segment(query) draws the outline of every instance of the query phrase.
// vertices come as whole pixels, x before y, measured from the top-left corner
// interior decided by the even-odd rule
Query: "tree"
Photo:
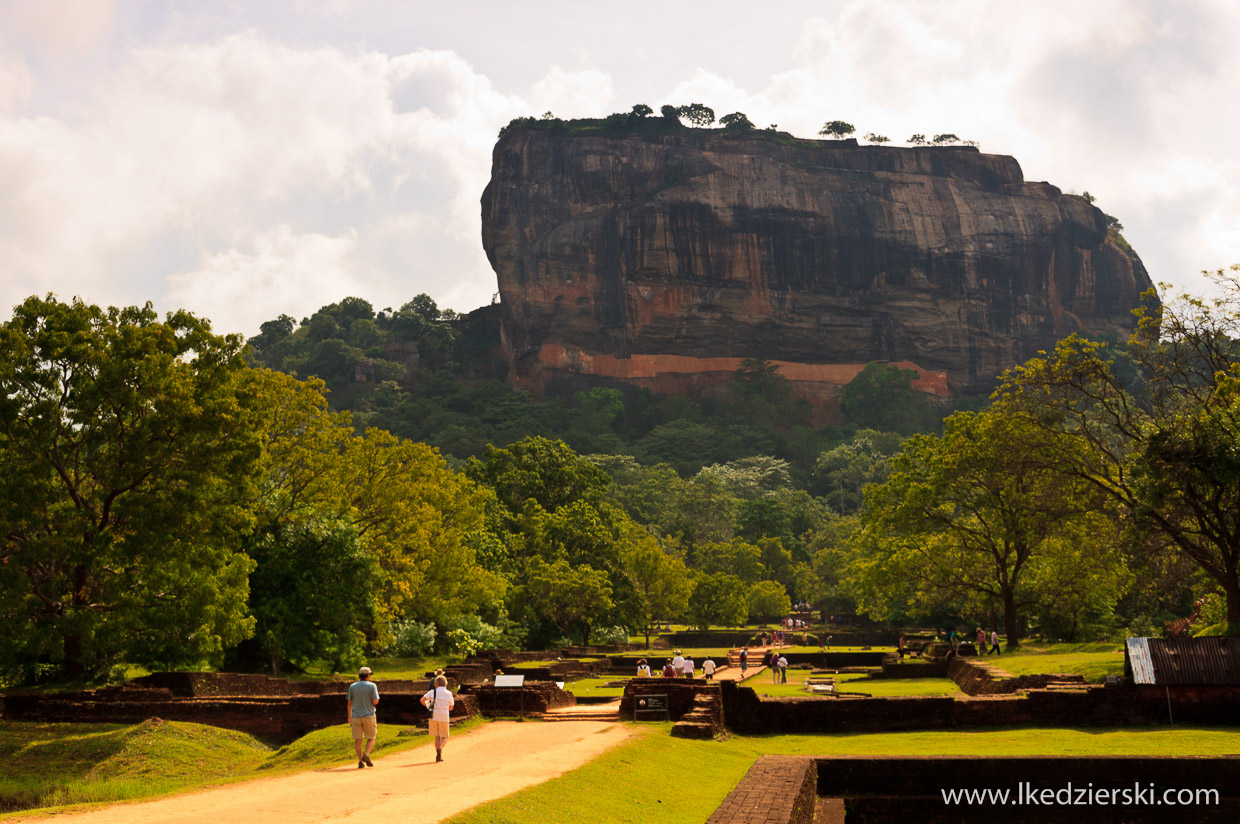
[[[913,135],[908,138],[907,142],[912,145],[926,145],[927,143],[926,135],[918,133]]]
[[[860,510],[864,502],[864,492],[869,485],[885,481],[889,471],[889,457],[899,450],[901,438],[893,433],[883,433],[869,429],[861,429],[848,441],[820,454],[815,464],[813,491],[824,498],[826,502],[834,511],[845,515],[854,514]]]
[[[679,120],[679,113],[678,108],[669,104],[664,104],[660,109],[660,113],[663,118],[669,120]]]
[[[892,607],[909,606],[926,611],[936,607],[957,615],[981,616],[997,609],[1003,616],[1009,649],[1018,646],[1021,632],[1020,613],[1070,581],[1074,565],[1059,560],[1085,554],[1089,564],[1119,572],[1123,563],[1113,555],[1114,525],[1101,497],[1085,482],[1070,483],[1053,468],[1060,455],[1074,445],[994,409],[980,414],[958,413],[947,419],[942,438],[926,435],[910,439],[894,462],[890,479],[869,489],[858,542],[862,548],[853,572],[862,606],[875,615],[892,611]],[[1090,600],[1115,599],[1116,575],[1109,575]]]
[[[933,408],[927,395],[914,389],[912,383],[918,376],[916,371],[895,366],[872,362],[844,387],[841,408],[846,419],[863,427],[909,435],[925,431],[934,425],[935,419]]]
[[[851,124],[841,120],[833,120],[824,124],[818,134],[836,139],[843,139],[855,133],[855,127]]]
[[[691,125],[703,128],[709,127],[715,120],[714,110],[700,103],[692,103],[678,107],[677,112],[678,117],[689,122]]]
[[[750,588],[748,595],[748,610],[750,620],[756,622],[765,622],[775,620],[788,615],[791,610],[791,601],[782,583],[767,580],[760,582]]]
[[[653,109],[648,105],[639,103],[633,106],[630,115],[636,119],[643,119],[649,116],[653,113]]]
[[[317,660],[328,659],[336,672],[357,666],[362,660],[366,632],[374,629],[376,618],[376,600],[374,590],[366,584],[376,579],[378,571],[354,528],[342,523],[309,518],[287,526],[275,524],[247,542],[247,551],[257,564],[250,578],[250,607],[256,621],[256,641],[266,656],[273,676],[279,676],[285,661],[303,668]]]
[[[882,144],[890,142],[890,138],[884,135],[867,132],[864,138],[868,141],[875,144]]]
[[[743,624],[748,614],[747,588],[744,582],[734,576],[722,573],[711,575],[700,575],[694,585],[687,614],[692,624],[704,632],[711,626],[739,626]]]
[[[935,134],[931,142],[935,145],[944,145],[957,144],[962,142],[958,136],[952,133]]]
[[[1,641],[5,659],[19,665],[38,660],[63,664],[70,674],[100,670],[120,656],[146,664],[195,663],[250,635],[253,625],[244,610],[249,559],[236,550],[238,537],[251,523],[247,505],[257,473],[260,450],[251,409],[239,379],[245,372],[240,338],[212,335],[208,323],[184,312],[169,313],[161,323],[150,306],[103,309],[77,301],[66,305],[51,298],[28,298],[0,329],[0,470],[7,480],[0,501],[0,521],[4,526],[0,557],[0,612],[10,627],[24,627]]]
[[[688,570],[680,559],[666,553],[652,536],[635,529],[634,533],[620,550],[624,567],[639,596],[638,607],[640,624],[645,634],[647,648],[649,648],[652,624],[658,619],[669,619],[681,615],[688,602],[691,583]]]
[[[517,513],[523,510],[526,500],[533,499],[544,511],[553,512],[562,505],[583,498],[595,501],[610,482],[610,478],[588,461],[580,457],[562,441],[553,441],[540,437],[529,437],[506,448],[488,446],[486,456],[481,460],[471,458],[464,469],[469,478],[493,488],[500,501],[510,512]]]
[[[566,635],[579,628],[584,646],[588,644],[595,617],[612,607],[611,595],[612,591],[606,573],[586,565],[573,566],[561,559],[549,564],[536,558],[530,569],[526,590],[535,608],[544,614]]]
[[[1064,454],[1059,469],[1067,476],[1088,482],[1129,515],[1135,528],[1157,537],[1161,546],[1179,552],[1219,585],[1227,599],[1227,622],[1240,626],[1240,465],[1235,458],[1240,447],[1240,405],[1237,401],[1240,359],[1240,267],[1211,274],[1219,296],[1209,302],[1183,295],[1161,307],[1153,291],[1146,294],[1137,333],[1123,350],[1113,351],[1101,344],[1073,336],[1060,343],[1051,356],[1033,359],[1008,373],[997,394],[1004,413],[1021,416],[1030,425],[1065,437],[1079,447]]]
[[[719,118],[719,122],[727,131],[749,131],[754,129],[754,125],[743,112],[735,112],[723,116]]]

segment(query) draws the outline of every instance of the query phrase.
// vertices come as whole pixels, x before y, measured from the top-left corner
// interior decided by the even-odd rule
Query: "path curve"
[[[480,803],[493,800],[560,775],[587,762],[634,734],[626,725],[602,722],[529,723],[496,721],[450,739],[443,763],[435,763],[433,745],[375,758],[375,767],[359,771],[354,760],[343,766],[257,780],[148,801],[116,805],[83,813],[68,813],[55,816],[55,824],[215,824],[223,822],[252,820],[268,824],[316,824],[320,822],[400,822],[404,824],[433,824]]]

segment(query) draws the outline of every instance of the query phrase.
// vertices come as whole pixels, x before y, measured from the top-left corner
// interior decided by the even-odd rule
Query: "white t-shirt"
[[[713,660],[707,659],[702,666],[705,674],[710,675],[715,671],[716,666]]]
[[[454,696],[447,687],[437,687],[423,695],[422,701],[433,700],[432,713],[433,720],[445,722],[449,721],[449,712],[454,706]]]
[[[685,657],[683,662],[682,671],[683,672],[691,674],[693,673],[695,668],[694,661],[689,657]]]
[[[786,668],[788,664],[787,660],[782,656],[780,656],[777,661],[777,665],[782,668]]]
[[[640,677],[651,677],[651,671],[648,665],[642,665],[637,668],[637,675]]]
[[[672,660],[673,669],[679,672],[683,670],[684,662],[685,660],[682,656],[678,655]]]

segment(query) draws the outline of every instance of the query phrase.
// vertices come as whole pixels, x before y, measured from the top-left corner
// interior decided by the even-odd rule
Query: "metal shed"
[[[1240,685],[1240,637],[1156,638],[1138,637],[1127,639],[1125,653],[1125,676],[1134,684],[1180,685]]]

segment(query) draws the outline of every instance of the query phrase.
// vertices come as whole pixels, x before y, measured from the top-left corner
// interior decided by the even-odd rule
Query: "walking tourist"
[[[347,691],[347,712],[359,768],[374,767],[370,757],[377,734],[377,715],[375,707],[379,701],[379,694],[376,685],[370,681],[372,670],[364,666],[359,671],[359,680],[350,685]]]
[[[429,727],[429,733],[435,738],[436,762],[443,762],[442,751],[447,742],[449,735],[449,714],[454,705],[454,697],[447,687],[447,680],[445,676],[441,675],[435,678],[435,687],[424,695],[420,701],[433,712]]]
[[[748,649],[747,646],[742,648],[739,657],[742,679],[744,678],[748,667]]]
[[[683,669],[684,663],[684,658],[680,650],[675,650],[675,656],[672,660],[672,666],[675,671],[676,677],[679,677]]]
[[[704,674],[704,678],[708,680],[713,680],[713,674],[716,668],[716,666],[712,659],[708,657],[703,663],[702,667]]]
[[[905,655],[905,635],[902,633],[899,637],[897,646],[899,658],[903,659]]]
[[[672,659],[666,659],[665,664],[663,668],[662,675],[665,678],[674,678],[678,676],[678,671],[674,668]]]
[[[645,658],[639,660],[637,668],[637,677],[651,677],[651,670]]]
[[[999,637],[997,633],[997,629],[993,628],[990,634],[991,649],[990,652],[995,655],[1001,654],[999,643]]]
[[[779,679],[780,683],[787,683],[787,678],[786,673],[788,662],[786,658],[781,654],[778,658],[777,663]]]
[[[694,678],[695,664],[693,660],[690,656],[685,656],[682,665],[683,678]]]
[[[979,626],[976,631],[976,642],[979,655],[986,656],[987,643],[987,636],[985,631]]]

